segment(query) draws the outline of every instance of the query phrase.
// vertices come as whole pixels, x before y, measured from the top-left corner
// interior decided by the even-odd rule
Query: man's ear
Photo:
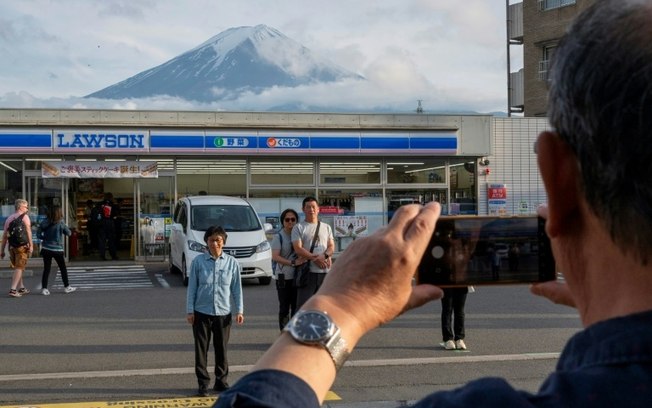
[[[565,228],[570,228],[577,220],[581,197],[580,175],[577,158],[566,142],[562,141],[557,133],[545,131],[540,134],[537,143],[537,160],[547,195],[548,201],[548,214],[546,228],[548,235],[552,238],[563,232]]]

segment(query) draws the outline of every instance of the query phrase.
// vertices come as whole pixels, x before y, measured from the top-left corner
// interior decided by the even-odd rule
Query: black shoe
[[[209,396],[209,393],[207,388],[205,387],[199,387],[197,395],[201,397],[205,397]]]
[[[230,388],[228,383],[219,381],[220,382],[216,382],[213,388],[214,390],[218,392],[222,392],[227,390]]]

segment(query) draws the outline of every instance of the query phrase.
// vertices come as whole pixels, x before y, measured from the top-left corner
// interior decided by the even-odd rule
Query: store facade
[[[120,242],[121,258],[144,260],[165,256],[165,241],[175,202],[185,195],[214,194],[244,197],[254,205],[263,221],[279,227],[278,215],[287,207],[299,211],[304,196],[316,196],[321,204],[321,219],[334,227],[337,250],[343,250],[355,238],[372,232],[388,222],[397,208],[405,204],[439,201],[447,214],[483,214],[479,201],[479,182],[483,159],[492,155],[492,117],[484,115],[410,115],[192,112],[142,111],[0,110],[0,199],[3,204],[1,221],[12,212],[14,199],[24,197],[30,202],[35,222],[52,204],[64,207],[67,222],[76,229],[76,236],[70,240],[68,254],[72,260],[83,258],[88,240],[88,201],[99,202],[109,191],[121,205]]]

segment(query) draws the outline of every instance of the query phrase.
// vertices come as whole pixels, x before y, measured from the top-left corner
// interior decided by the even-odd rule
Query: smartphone
[[[556,269],[548,238],[545,232],[545,219],[535,216],[493,217],[489,216],[450,216],[439,218],[434,233],[417,269],[417,282],[433,284],[441,287],[499,284],[513,284],[542,282],[556,279]]]

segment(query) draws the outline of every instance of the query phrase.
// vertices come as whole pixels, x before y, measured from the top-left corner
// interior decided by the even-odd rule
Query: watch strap
[[[348,358],[350,354],[348,350],[348,346],[345,340],[340,336],[340,332],[339,327],[331,339],[325,346],[325,348],[331,357],[335,365],[336,371],[338,371],[344,364]]]

